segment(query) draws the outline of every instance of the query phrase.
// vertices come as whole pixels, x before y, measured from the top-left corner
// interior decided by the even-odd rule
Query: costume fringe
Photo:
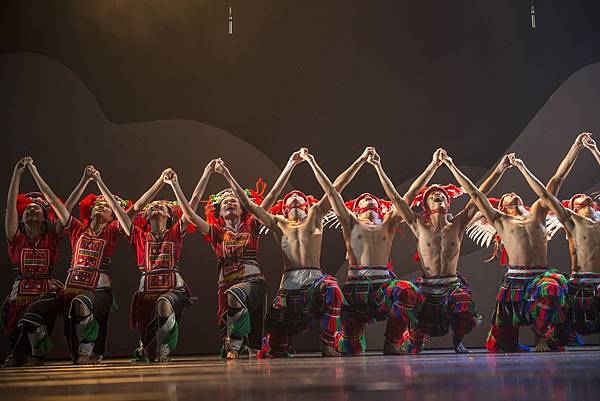
[[[171,330],[169,334],[165,339],[164,343],[168,346],[171,351],[175,349],[178,343],[179,331],[179,324],[176,320],[174,326]]]
[[[99,332],[99,324],[97,320],[93,319],[92,320],[83,330],[81,334],[81,335],[83,342],[93,342],[97,339]]]
[[[405,330],[402,337],[400,345],[400,349],[405,353],[410,354],[416,354],[422,351],[424,346],[424,342],[420,344],[416,344],[411,337],[409,330]]]
[[[238,320],[234,323],[232,325],[230,332],[233,336],[234,335],[241,337],[246,337],[250,333],[251,329],[251,324],[250,315],[248,311],[244,311]]]
[[[392,280],[386,288],[386,302],[390,311],[390,316],[397,318],[406,323],[410,323],[414,325],[418,324],[418,320],[415,314],[415,307],[423,300],[419,290],[413,283],[403,280]]]
[[[45,354],[49,353],[54,347],[53,342],[51,338],[47,333],[37,344],[33,345],[34,348],[40,351]]]
[[[339,351],[343,354],[348,355],[355,355],[360,354],[365,352],[366,348],[366,340],[363,334],[356,338],[345,338],[341,334],[337,342],[337,347]]]

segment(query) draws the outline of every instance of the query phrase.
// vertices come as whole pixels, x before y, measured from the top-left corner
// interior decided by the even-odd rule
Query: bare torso
[[[301,267],[320,267],[321,248],[323,231],[322,220],[322,214],[315,210],[310,210],[309,214],[305,220],[300,222],[281,218],[277,218],[277,226],[280,231],[274,231],[276,239],[280,246],[284,259],[284,271]]]
[[[577,259],[577,266],[574,266],[573,271],[592,272],[600,273],[600,221],[593,221],[585,217],[572,213],[570,223],[567,224],[567,228],[571,234],[573,241],[575,254]]]
[[[545,214],[539,211],[534,212],[532,207],[532,212],[522,216],[510,216],[502,213],[494,225],[495,228],[502,239],[505,249],[508,255],[510,265],[519,266],[548,266],[547,249],[547,236],[545,224]]]
[[[383,223],[373,223],[367,220],[355,218],[350,227],[349,232],[344,231],[344,237],[347,249],[349,261],[351,265],[360,266],[384,266],[388,264],[389,260],[396,227],[395,218],[389,215],[384,218]]]
[[[463,211],[449,221],[448,223],[441,227],[435,226],[425,221],[421,218],[417,218],[412,229],[417,241],[417,246],[422,266],[424,276],[429,278],[455,276],[457,271],[461,245],[465,230],[466,211]]]

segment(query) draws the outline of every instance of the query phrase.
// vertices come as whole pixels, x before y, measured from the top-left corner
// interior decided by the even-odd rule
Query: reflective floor
[[[75,367],[65,362],[57,362],[35,368],[0,369],[0,399],[16,401],[127,400],[282,400],[290,401],[331,400],[335,401],[396,399],[413,401],[460,400],[600,400],[600,347],[589,347],[561,353],[534,354],[490,355],[481,351],[465,356],[442,351],[430,351],[417,356],[405,356],[393,357],[371,354],[362,357],[325,359],[312,354],[303,354],[287,360],[245,360],[229,363],[212,357],[179,358],[169,365],[135,365],[126,360],[114,360],[92,367]]]

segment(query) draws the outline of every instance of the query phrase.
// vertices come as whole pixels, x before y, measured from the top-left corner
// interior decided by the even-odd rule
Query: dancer
[[[520,198],[516,193],[505,193],[498,202],[498,209],[494,208],[488,199],[454,164],[451,158],[444,151],[442,158],[457,180],[473,200],[480,211],[497,232],[503,243],[508,261],[508,269],[498,294],[496,307],[486,345],[489,352],[514,352],[522,349],[518,344],[519,326],[532,325],[536,340],[536,351],[547,351],[551,350],[546,341],[546,337],[556,324],[564,319],[564,294],[566,290],[566,277],[548,268],[547,247],[547,236],[545,228],[545,221],[548,210],[541,200],[536,201],[528,211]],[[566,176],[572,167],[576,157],[582,147],[583,136],[580,135],[575,142],[547,186],[550,193],[557,193]]]
[[[448,214],[452,199],[462,194],[462,190],[454,185],[426,185],[442,162],[442,149],[438,149],[433,156],[433,160],[421,176],[412,184],[411,188],[422,188],[411,203],[422,207],[423,213],[419,214],[411,210],[409,206],[411,200],[410,193],[400,196],[391,181],[384,173],[379,156],[373,155],[372,160],[387,195],[393,200],[399,214],[410,228],[417,243],[417,250],[423,275],[417,280],[416,284],[425,299],[417,309],[417,324],[410,324],[408,329],[404,334],[400,347],[404,352],[413,353],[420,352],[428,337],[444,336],[452,327],[453,335],[453,346],[456,353],[469,353],[462,341],[463,337],[482,321],[477,311],[471,295],[471,288],[467,282],[458,272],[460,249],[467,225],[478,209],[471,201],[455,216]],[[506,155],[479,189],[487,194],[495,186],[510,165]]]
[[[158,194],[166,182],[176,191],[182,192],[175,173],[172,169],[166,169],[152,186],[135,204],[132,209],[142,209],[132,226],[130,221],[126,221],[133,231],[130,239],[136,254],[137,267],[142,274],[138,289],[133,298],[131,312],[131,326],[140,332],[140,346],[134,351],[134,357],[137,362],[145,362],[154,361],[162,363],[170,362],[170,353],[177,347],[181,318],[185,307],[193,302],[190,291],[179,272],[179,262],[184,238],[188,232],[194,231],[181,212],[178,203],[165,200],[152,201]],[[214,161],[211,161],[207,166],[199,184],[200,186],[205,185]]]
[[[342,330],[338,343],[341,353],[348,355],[358,355],[365,351],[366,345],[364,330],[366,324],[388,319],[383,352],[387,354],[398,354],[402,353],[398,346],[401,341],[403,332],[410,321],[414,321],[414,309],[420,302],[421,298],[416,288],[409,282],[395,279],[389,263],[392,243],[401,220],[390,203],[379,199],[374,195],[365,193],[351,202],[348,209],[341,196],[329,179],[317,164],[313,155],[303,151],[302,156],[309,164],[313,170],[317,180],[323,188],[341,224],[346,245],[349,263],[347,283],[342,287],[345,300],[342,313]]]
[[[532,188],[558,218],[563,225],[573,246],[575,262],[568,285],[568,290],[566,298],[567,312],[567,318],[549,331],[546,337],[547,342],[552,349],[561,349],[568,344],[581,343],[577,335],[587,335],[600,333],[600,255],[597,248],[600,243],[600,208],[590,197],[584,194],[576,194],[567,201],[561,202],[541,184],[539,180],[530,172],[521,159],[513,158],[510,162],[520,170]],[[591,151],[600,164],[600,154],[591,136],[583,139],[583,145]]]
[[[90,167],[90,175],[103,195],[88,195],[79,203],[81,220],[72,217],[69,211],[54,194],[37,172],[36,168],[30,162],[29,167],[33,176],[41,191],[48,200],[69,237],[72,251],[71,265],[60,301],[65,322],[65,333],[73,361],[77,364],[91,364],[101,361],[105,351],[109,315],[113,304],[113,288],[108,271],[112,254],[121,235],[125,234],[129,237],[130,231],[127,216],[124,210],[129,207],[130,203],[114,196],[106,186],[96,168]]]
[[[260,234],[260,223],[241,204],[232,189],[229,188],[210,196],[205,209],[206,220],[199,217],[194,211],[183,195],[176,192],[177,199],[186,218],[203,234],[217,256],[217,266],[219,270],[218,295],[218,308],[217,315],[223,343],[221,357],[229,359],[237,359],[247,351],[249,355],[255,350],[261,347],[264,307],[266,292],[265,280],[259,266],[258,249]],[[266,210],[270,209],[281,192],[293,169],[302,160],[299,156],[300,152],[294,152],[272,189],[264,199],[262,198],[266,185],[260,179],[255,192],[248,189],[246,193],[253,202]],[[197,189],[194,194],[201,197],[204,188]]]
[[[272,232],[282,252],[284,260],[284,271],[278,293],[269,309],[265,323],[267,332],[259,357],[289,357],[290,345],[292,337],[308,330],[312,319],[320,319],[320,335],[322,356],[338,356],[335,341],[341,323],[340,316],[343,298],[336,279],[322,270],[320,262],[324,215],[331,209],[327,196],[320,200],[296,190],[290,192],[268,212],[253,203],[232,176],[224,163],[219,163],[216,168],[226,179],[244,208],[251,213]],[[359,158],[344,172],[337,178],[334,185],[339,192],[343,190],[366,161],[368,156],[372,152],[372,148],[367,148]]]
[[[25,157],[20,160],[15,167],[8,194],[7,209],[5,219],[5,229],[8,240],[9,257],[16,273],[16,278],[10,294],[2,305],[2,318],[4,329],[9,335],[9,354],[3,366],[20,366],[26,363],[33,365],[43,365],[45,354],[53,348],[51,337],[58,310],[58,295],[63,285],[60,281],[52,278],[53,268],[59,253],[58,245],[62,237],[62,225],[57,221],[48,202],[40,192],[18,194],[22,173],[33,162],[31,158]],[[91,178],[86,167],[82,179],[67,200],[65,207],[71,209],[81,195],[84,187]]]

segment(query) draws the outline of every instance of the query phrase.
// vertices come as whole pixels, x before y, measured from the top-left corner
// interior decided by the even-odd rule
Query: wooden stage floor
[[[0,369],[0,400],[59,401],[210,400],[215,401],[226,400],[347,401],[358,400],[362,401],[391,399],[412,401],[545,400],[600,400],[600,347],[587,347],[562,353],[490,355],[479,349],[467,356],[444,351],[428,351],[416,356],[386,356],[376,353],[370,353],[364,356],[326,359],[313,354],[302,354],[286,360],[243,360],[232,362],[221,361],[215,357],[180,357],[167,365],[130,363],[127,359],[110,360],[102,364],[89,367],[77,367],[65,362],[52,362],[42,367],[25,367],[13,369]]]

